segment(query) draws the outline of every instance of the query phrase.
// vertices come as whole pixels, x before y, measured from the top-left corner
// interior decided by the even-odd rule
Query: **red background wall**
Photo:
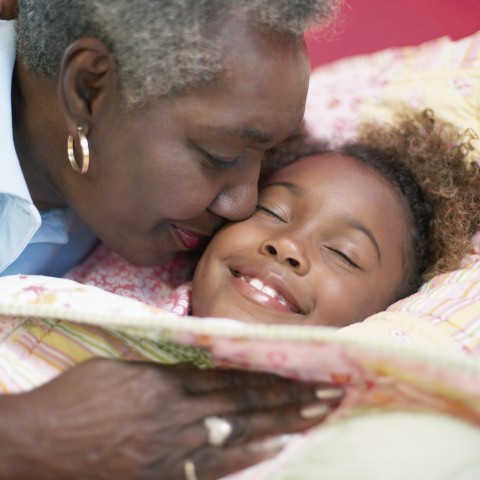
[[[343,57],[363,53],[368,53],[389,47],[415,45],[447,34],[454,40],[471,34],[480,29],[480,0],[345,0],[345,5],[338,25],[326,34],[321,33],[307,39],[307,46],[309,50],[312,67]]]

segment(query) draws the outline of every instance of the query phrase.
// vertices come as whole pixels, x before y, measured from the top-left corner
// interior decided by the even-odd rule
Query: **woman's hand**
[[[322,387],[298,383],[268,375],[229,370],[201,370],[185,365],[167,366],[96,359],[76,366],[47,384],[29,393],[20,395],[0,396],[0,478],[33,479],[146,479],[181,480],[198,478],[202,480],[215,479],[258,462],[275,454],[279,449],[276,442],[262,440],[267,437],[303,430],[320,422],[340,401],[343,392],[330,385]],[[220,446],[211,446],[204,420],[209,416],[219,416],[227,420],[232,428],[224,444]]]

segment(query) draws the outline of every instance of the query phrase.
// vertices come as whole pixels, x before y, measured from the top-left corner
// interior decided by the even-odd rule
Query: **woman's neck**
[[[58,187],[59,176],[53,173],[59,169],[55,167],[63,159],[67,160],[66,145],[67,133],[58,106],[58,99],[56,93],[56,84],[54,80],[26,69],[18,60],[15,66],[12,82],[12,112],[13,134],[15,147],[26,182],[35,205],[42,210],[47,210],[66,206]]]

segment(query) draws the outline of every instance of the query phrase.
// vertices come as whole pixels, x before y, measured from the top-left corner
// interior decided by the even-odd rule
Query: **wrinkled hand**
[[[14,467],[14,477],[0,470],[0,478],[33,479],[144,479],[185,480],[184,465],[187,458],[194,462],[198,478],[202,480],[215,479],[258,462],[278,452],[265,447],[270,442],[260,443],[267,436],[300,431],[319,423],[340,400],[342,391],[333,390],[331,385],[317,386],[302,384],[268,375],[229,370],[201,370],[188,366],[165,366],[96,359],[73,368],[49,383],[29,393],[10,397],[16,408],[0,407],[0,416],[9,412],[10,425],[17,433],[11,438],[0,438],[0,465]],[[224,447],[209,446],[203,420],[211,415],[221,415],[233,425],[233,431]],[[0,428],[0,437],[6,437]]]

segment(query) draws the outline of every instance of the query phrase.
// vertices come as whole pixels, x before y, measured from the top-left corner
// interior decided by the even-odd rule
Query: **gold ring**
[[[196,470],[195,465],[192,460],[186,460],[184,464],[184,475],[186,480],[198,480],[198,478],[196,474]]]
[[[228,438],[231,434],[233,429],[231,424],[223,418],[215,416],[209,416],[204,419],[204,425],[207,431],[208,441],[210,445],[215,447],[219,447],[223,446]]]

